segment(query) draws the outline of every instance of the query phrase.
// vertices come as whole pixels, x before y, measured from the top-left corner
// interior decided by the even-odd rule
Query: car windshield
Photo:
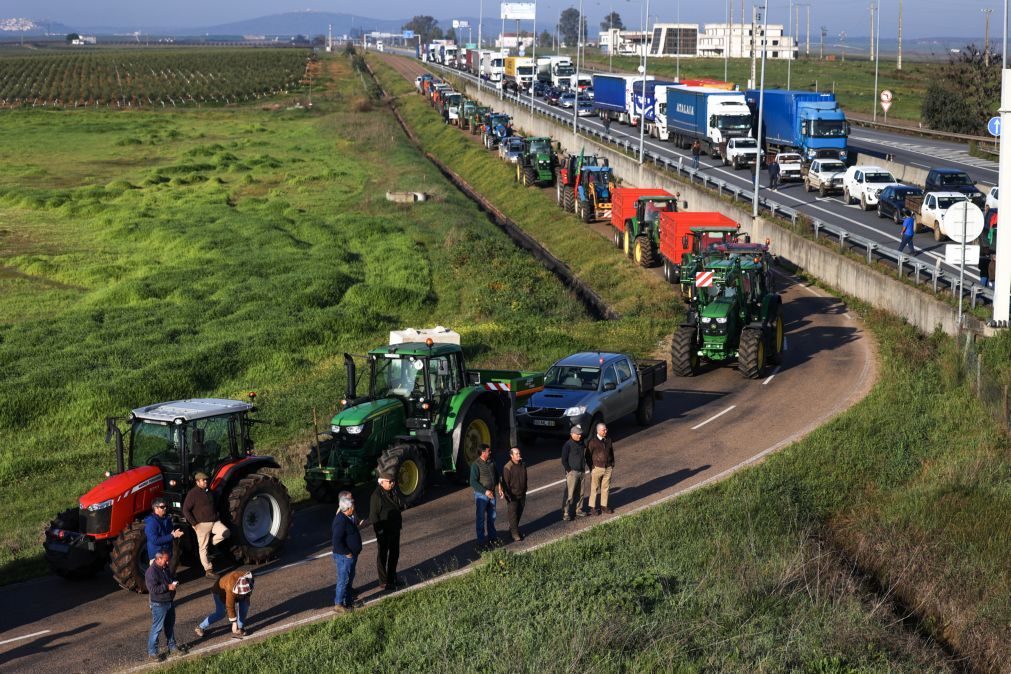
[[[728,115],[717,117],[717,128],[724,130],[746,130],[751,128],[752,124],[752,120],[750,115]]]
[[[600,369],[596,367],[562,366],[551,366],[545,376],[545,388],[596,390],[598,385]]]
[[[966,174],[962,173],[956,173],[958,174],[941,175],[940,184],[948,186],[959,186],[972,185],[974,184]]]
[[[518,138],[511,138],[507,143],[507,150],[512,151],[521,152],[523,149],[523,143],[522,139]]]
[[[757,142],[753,139],[735,139],[735,148],[757,148]]]
[[[130,457],[129,466],[134,467],[148,465],[174,466],[178,469],[181,463],[182,441],[185,426],[139,420],[132,424],[130,442]]]
[[[801,163],[802,160],[799,154],[780,154],[777,158],[778,163]]]
[[[423,360],[418,359],[414,360],[397,356],[391,357],[376,357],[374,375],[374,397],[381,398],[393,396],[407,398],[424,396],[424,379]]]
[[[575,94],[570,92],[569,93],[565,93],[561,94],[560,99],[563,100],[574,100],[575,98]]]
[[[833,121],[823,120],[814,120],[812,123],[812,131],[811,135],[814,137],[846,137],[848,133],[846,122],[842,120]]]
[[[843,172],[847,169],[844,163],[840,161],[835,161],[831,162],[821,162],[819,170],[823,172]]]
[[[944,210],[958,203],[966,201],[968,197],[962,196],[948,196],[946,197],[938,197],[937,203],[939,209]]]
[[[538,139],[532,140],[530,144],[530,151],[534,153],[550,153],[551,149],[551,141],[548,139],[542,138]]]
[[[884,183],[892,183],[896,182],[895,178],[888,172],[869,172],[864,174],[866,183],[875,183],[879,184]]]

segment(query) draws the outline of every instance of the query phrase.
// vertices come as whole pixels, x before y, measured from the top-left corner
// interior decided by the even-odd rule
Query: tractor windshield
[[[178,470],[181,464],[182,447],[184,431],[184,426],[140,420],[136,420],[131,427],[129,468],[147,465],[155,465]]]
[[[545,388],[596,390],[598,385],[600,369],[596,367],[564,366],[552,366],[545,375]]]
[[[644,216],[643,218],[646,223],[655,224],[659,219],[660,212],[670,211],[674,211],[674,202],[670,201],[647,201],[644,205]]]
[[[551,139],[541,138],[530,140],[530,152],[536,154],[547,154],[551,152]]]
[[[376,358],[373,373],[373,396],[378,399],[391,396],[407,398],[425,397],[424,361],[420,359],[410,359],[397,356]]]

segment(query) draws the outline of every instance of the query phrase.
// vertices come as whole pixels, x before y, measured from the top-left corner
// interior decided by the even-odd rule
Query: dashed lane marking
[[[692,427],[691,430],[696,430],[702,427],[720,417],[726,414],[732,410],[736,408],[736,405],[731,405],[722,411],[718,413],[706,420]]]
[[[779,365],[773,371],[771,375],[764,380],[762,384],[763,386],[769,384],[776,375],[780,372],[781,368]]]
[[[50,633],[52,630],[43,630],[37,632],[1,641],[0,642],[0,646],[15,642],[24,640]]]

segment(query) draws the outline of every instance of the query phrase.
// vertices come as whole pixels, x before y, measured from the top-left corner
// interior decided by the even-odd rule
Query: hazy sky
[[[430,14],[441,20],[459,16],[478,16],[480,0],[386,0],[381,3],[334,2],[319,4],[298,4],[290,0],[174,0],[170,2],[144,0],[13,0],[0,2],[0,18],[21,17],[59,21],[71,25],[199,27],[290,11],[311,10],[353,14],[376,18],[400,19],[417,14]],[[908,37],[941,36],[982,37],[984,26],[983,8],[991,8],[991,39],[1000,39],[1003,4],[1002,0],[904,0],[904,35]],[[833,36],[842,31],[853,37],[869,35],[869,0],[806,0],[811,6],[812,37],[823,24]],[[650,0],[649,13],[661,21],[674,21],[679,1],[681,22],[699,23],[725,21],[726,0]],[[637,26],[646,0],[584,0],[583,8],[593,28],[613,7],[630,27]],[[881,7],[881,38],[895,38],[899,0],[878,0]],[[578,0],[539,0],[538,13],[546,24],[564,8],[578,5]],[[770,22],[787,24],[789,0],[769,0]],[[484,0],[485,16],[498,16],[498,2]],[[731,0],[735,21],[739,21],[741,0]],[[801,9],[801,24],[806,22],[806,10]]]

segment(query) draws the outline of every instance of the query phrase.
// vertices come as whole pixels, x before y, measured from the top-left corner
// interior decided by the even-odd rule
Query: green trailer
[[[468,370],[465,365],[463,351],[459,345],[425,341],[391,345],[371,350],[364,358],[367,364],[368,390],[365,395],[357,396],[355,357],[344,354],[349,389],[338,413],[331,420],[328,432],[320,433],[308,454],[305,467],[305,481],[310,495],[318,501],[333,501],[341,489],[373,481],[379,470],[395,474],[402,499],[408,506],[420,501],[428,484],[439,474],[467,481],[471,463],[477,458],[481,444],[489,444],[496,454],[504,455],[516,442],[515,409],[523,406],[532,394],[543,389],[543,373],[502,370]]]

